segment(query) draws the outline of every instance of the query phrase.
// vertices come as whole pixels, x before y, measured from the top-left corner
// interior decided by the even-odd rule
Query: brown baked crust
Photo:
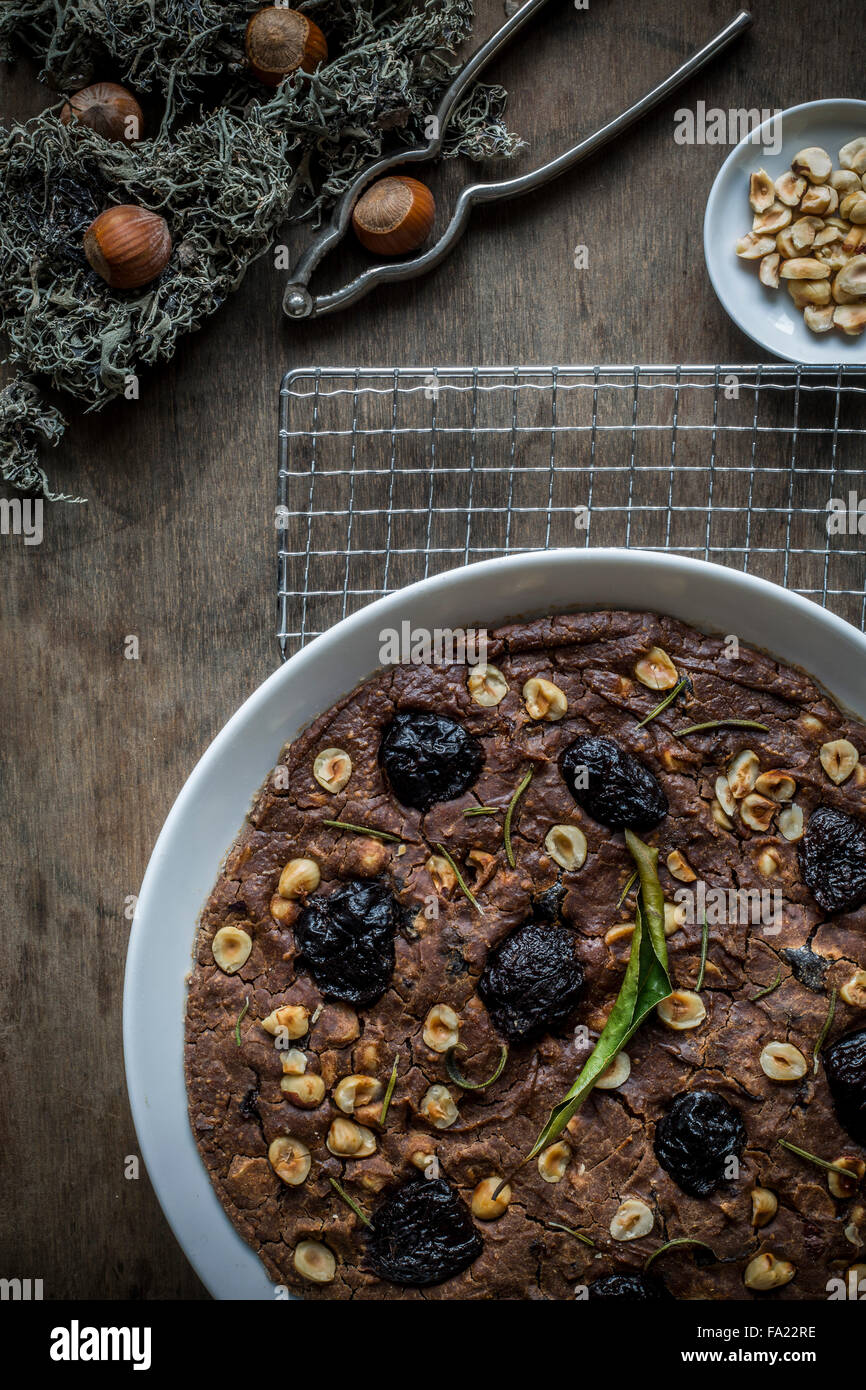
[[[720,828],[711,813],[715,779],[738,750],[753,747],[763,766],[791,770],[805,818],[821,803],[863,815],[864,791],[854,778],[835,788],[817,756],[825,740],[846,737],[866,756],[866,734],[804,675],[746,647],[730,660],[723,640],[652,614],[601,611],[511,625],[492,634],[487,657],[505,673],[510,693],[494,708],[481,708],[467,695],[465,667],[396,666],[374,677],[321,717],[281,754],[289,786],[264,785],[202,914],[188,1001],[186,1058],[191,1122],[204,1163],[227,1214],[277,1282],[308,1298],[562,1298],[611,1270],[635,1270],[663,1242],[686,1235],[709,1243],[719,1260],[701,1268],[690,1250],[671,1252],[654,1267],[678,1299],[827,1298],[827,1283],[859,1258],[844,1232],[856,1202],[833,1199],[823,1173],[778,1147],[780,1137],[827,1158],[865,1154],[836,1122],[822,1067],[813,1075],[812,1053],[827,1016],[829,991],[866,966],[866,907],[828,920],[800,881],[796,846],[777,833]],[[779,856],[785,922],[777,936],[746,925],[712,927],[702,996],[709,1016],[697,1030],[674,1033],[652,1018],[627,1045],[633,1072],[624,1088],[593,1093],[572,1125],[572,1158],[563,1182],[545,1183],[533,1160],[514,1179],[512,1203],[501,1220],[479,1223],[485,1250],[468,1270],[438,1287],[416,1290],[381,1282],[363,1268],[364,1230],[327,1181],[336,1176],[366,1211],[409,1174],[414,1134],[431,1139],[444,1174],[468,1200],[480,1179],[509,1170],[529,1150],[552,1105],[570,1086],[592,1044],[576,1047],[572,1029],[511,1050],[503,1075],[490,1090],[464,1093],[450,1085],[461,1114],[448,1130],[432,1130],[417,1111],[429,1084],[448,1081],[443,1058],[421,1041],[422,1022],[433,1003],[449,1003],[460,1016],[467,1069],[480,1076],[495,1063],[500,1043],[475,988],[488,948],[529,915],[532,895],[556,882],[560,872],[542,846],[551,823],[577,822],[589,841],[583,869],[560,875],[567,890],[562,917],[576,932],[587,985],[573,1022],[599,1032],[621,983],[629,942],[606,946],[604,934],[634,911],[615,907],[633,866],[622,838],[579,812],[557,769],[558,754],[578,733],[608,734],[654,769],[670,802],[669,815],[645,839],[660,848],[660,878],[668,901],[680,886],[664,866],[667,853],[678,848],[708,887],[768,888],[755,862],[767,845]],[[323,826],[325,817],[369,825],[401,835],[406,852],[389,843],[384,871],[416,926],[397,938],[394,979],[380,1002],[361,1012],[324,1000],[308,974],[296,968],[292,929],[274,922],[269,908],[283,864],[298,854],[321,864],[321,892],[359,871],[360,839]],[[396,804],[377,764],[380,733],[397,709],[408,707],[452,715],[484,741],[486,764],[472,792],[421,814]],[[655,1159],[654,1125],[676,1094],[695,1087],[722,1092],[742,1113],[748,1136],[739,1178],[704,1199],[686,1196]],[[337,1112],[329,1093],[340,1076],[358,1072],[386,1079],[399,1052],[398,1082],[375,1156],[343,1161],[327,1152],[324,1136]],[[329,1089],[321,1107],[299,1110],[282,1097],[280,1055],[258,1021],[289,1000],[323,1008],[302,1046]],[[477,891],[485,913],[479,917],[459,891],[439,899],[439,920],[415,917],[434,888],[424,865],[434,842],[443,842],[461,865],[472,847],[495,854],[495,870]],[[662,646],[695,692],[643,728],[636,724],[659,699],[634,680],[635,661],[653,645]],[[312,1151],[312,1171],[302,1187],[287,1188],[268,1166],[267,1144],[286,1132],[304,1139]],[[507,801],[530,762],[535,770],[513,835],[518,867],[509,870],[502,846],[502,817],[464,818],[467,807]],[[568,714],[560,723],[531,722],[519,694],[526,679],[548,676],[568,694]],[[758,1054],[770,1039],[794,1043],[811,1064],[803,1081],[778,1085],[763,1075]],[[795,1263],[795,1279],[769,1294],[752,1294],[742,1283],[746,1262],[763,1249]],[[292,1252],[301,1239],[323,1240],[338,1259],[335,1282],[315,1287],[294,1272]],[[216,968],[209,943],[226,922],[243,926],[254,939],[251,956],[237,975]],[[613,1241],[608,1226],[622,1198],[642,1198],[657,1216],[652,1233],[632,1243]],[[694,987],[699,962],[701,926],[683,926],[667,942],[676,986]],[[345,790],[330,796],[311,776],[314,754],[329,745],[348,750],[355,770]],[[783,951],[809,946],[829,962],[821,993],[798,981]],[[679,739],[672,732],[688,723],[728,717],[761,721],[771,732],[726,729]],[[758,1184],[778,1193],[779,1213],[763,1231],[752,1231],[750,1192]],[[865,1018],[839,999],[829,1041]],[[595,1241],[595,1251],[550,1223],[578,1229]],[[244,1115],[240,1103],[255,1088],[258,1112]],[[779,988],[752,1001],[782,970]],[[247,999],[239,1047],[234,1028]]]

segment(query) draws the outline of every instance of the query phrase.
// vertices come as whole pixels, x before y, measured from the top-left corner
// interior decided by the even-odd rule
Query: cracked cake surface
[[[673,1248],[652,1264],[652,1286],[680,1299],[826,1298],[828,1281],[864,1259],[866,1188],[783,1149],[780,1139],[828,1162],[866,1159],[866,1149],[842,1126],[822,1060],[839,1041],[866,1024],[866,905],[827,911],[803,879],[803,840],[819,807],[850,817],[849,861],[866,818],[866,733],[800,671],[664,616],[612,611],[518,622],[489,634],[486,661],[497,669],[481,704],[466,665],[393,665],[366,681],[287,745],[228,855],[200,920],[186,1013],[186,1066],[191,1127],[222,1206],[276,1283],[303,1297],[335,1299],[568,1298],[608,1276],[598,1293],[646,1297],[640,1276],[649,1254],[683,1236],[710,1248]],[[594,819],[562,773],[565,750],[584,738],[610,740],[646,768],[657,788],[642,839],[659,851],[658,876],[668,908],[667,951],[676,1005],[652,1013],[625,1047],[631,1070],[592,1092],[560,1136],[556,1155],[520,1164],[590,1054],[619,992],[628,959],[636,889],[622,896],[635,867],[621,831]],[[656,1153],[675,1099],[694,1091],[725,1100],[736,1160],[705,1196],[684,1190]],[[705,924],[685,901],[722,902],[722,892],[778,893],[779,916],[743,922],[741,913],[707,911],[706,960],[696,1005]],[[412,776],[411,711],[416,713],[427,782],[409,806],[398,800],[382,756],[383,737],[399,723],[399,779]],[[543,1013],[510,1031],[485,985],[505,948],[507,1006],[513,1013],[525,967]],[[675,672],[654,689],[638,675],[658,649]],[[795,1272],[762,1288],[755,1263],[768,1254]],[[449,774],[437,780],[427,758],[433,735],[447,740]],[[644,1234],[623,1240],[622,1204],[637,1202]],[[418,1267],[428,1258],[440,1282],[382,1277]],[[414,1234],[394,1219],[395,1201],[428,1223]],[[682,731],[690,726],[733,719],[767,726]],[[665,709],[641,726],[676,680],[688,678]],[[389,1220],[408,1246],[383,1250]],[[567,980],[560,991],[537,977],[543,966]],[[532,770],[514,807],[505,844],[505,812]]]

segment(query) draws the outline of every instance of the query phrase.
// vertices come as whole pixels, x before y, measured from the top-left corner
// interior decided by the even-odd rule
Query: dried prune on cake
[[[641,1301],[673,1298],[671,1293],[660,1279],[638,1272],[615,1272],[600,1278],[589,1285],[587,1292],[589,1298],[620,1298]]]
[[[560,759],[560,769],[564,780],[577,804],[597,821],[611,829],[618,830],[626,827],[639,831],[647,831],[658,825],[668,811],[668,800],[655,775],[642,761],[609,738],[592,735],[581,735],[564,750]]]
[[[811,815],[799,851],[799,861],[803,880],[818,903],[827,913],[850,912],[866,902],[866,825],[851,816],[832,807],[820,806]]]
[[[385,730],[380,744],[379,760],[395,795],[402,804],[426,812],[433,804],[458,798],[472,786],[481,770],[484,758],[481,742],[453,718],[427,711],[404,710],[397,713]]]
[[[677,1096],[656,1127],[654,1149],[658,1161],[685,1193],[703,1198],[716,1190],[726,1178],[725,1169],[730,1155],[740,1156],[745,1143],[746,1133],[740,1112],[718,1093],[695,1089]]]
[[[302,961],[326,998],[341,1000],[357,1007],[367,1007],[381,997],[391,980],[395,963],[394,935],[402,923],[401,910],[387,883],[380,880],[350,880],[327,895],[313,896],[296,922],[294,932]]]
[[[529,920],[514,929],[498,944],[489,951],[485,967],[479,979],[478,991],[497,1030],[511,1042],[521,1043],[562,1024],[573,1011],[583,992],[584,970],[575,952],[575,935],[568,927]]]
[[[840,1038],[823,1052],[824,1067],[837,1116],[841,1125],[858,1144],[866,1145],[866,1028],[862,1028]]]
[[[408,1181],[386,1198],[373,1215],[367,1246],[368,1264],[379,1277],[397,1284],[421,1287],[442,1283],[468,1267],[482,1253],[483,1241],[473,1222],[469,1211],[457,1192],[445,1178],[427,1180],[419,1177]]]

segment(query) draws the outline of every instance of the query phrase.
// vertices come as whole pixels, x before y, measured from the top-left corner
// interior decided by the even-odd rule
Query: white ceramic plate
[[[866,360],[866,334],[851,339],[835,328],[819,336],[807,329],[783,282],[777,291],[767,288],[758,280],[758,263],[739,260],[734,249],[737,239],[751,230],[753,214],[748,201],[749,175],[762,167],[775,179],[789,167],[798,150],[815,144],[826,149],[837,168],[840,148],[856,136],[866,136],[866,100],[832,99],[798,105],[759,127],[757,144],[750,136],[739,143],[725,160],[709,194],[704,223],[704,254],[710,278],[719,300],[737,325],[758,344],[782,359],[805,364],[863,364]],[[777,134],[779,153],[765,152],[765,147],[775,149]]]
[[[812,673],[839,701],[866,718],[866,636],[811,602],[762,580],[712,564],[653,552],[593,549],[540,552],[474,564],[416,584],[376,602],[319,637],[263,683],[228,722],[191,773],[162,829],[143,881],[129,946],[124,993],[124,1043],[128,1089],[142,1155],[162,1208],[185,1253],[214,1297],[226,1299],[274,1298],[273,1288],[257,1257],[235,1231],[211,1187],[188,1124],[183,1068],[185,976],[191,967],[197,917],[255,793],[274,764],[282,744],[377,668],[381,629],[398,627],[403,618],[424,629],[496,625],[511,618],[594,608],[648,610],[673,615],[704,630],[732,634]]]

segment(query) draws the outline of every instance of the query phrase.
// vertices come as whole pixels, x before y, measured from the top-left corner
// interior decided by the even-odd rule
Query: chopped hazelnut
[[[688,990],[677,990],[657,1005],[656,1010],[658,1016],[666,1026],[676,1031],[690,1030],[699,1026],[706,1019],[706,1010],[699,994]]]
[[[736,755],[731,761],[727,769],[727,780],[734,800],[741,800],[753,789],[760,771],[760,765],[757,755],[751,749],[745,749]]]
[[[353,769],[352,761],[348,753],[338,748],[327,748],[316,756],[313,765],[313,777],[329,793],[337,793],[345,787],[350,779]]]
[[[857,968],[854,972],[840,989],[840,994],[844,1002],[855,1008],[866,1009],[866,971]]]
[[[298,1049],[291,1048],[281,1054],[281,1060],[282,1072],[287,1075],[301,1076],[305,1073],[307,1066],[307,1059],[304,1053]]]
[[[498,1176],[484,1178],[474,1189],[471,1200],[471,1212],[479,1220],[489,1221],[499,1219],[506,1211],[511,1199],[512,1193],[509,1185],[505,1185],[494,1199],[493,1195],[502,1182],[502,1178]]]
[[[225,974],[234,974],[244,965],[250,954],[252,947],[252,940],[246,931],[234,926],[224,926],[216,932],[211,943],[213,956],[216,964]]]
[[[759,1229],[767,1225],[776,1215],[778,1208],[778,1200],[776,1195],[772,1190],[762,1187],[755,1187],[751,1192],[752,1224],[754,1228]]]
[[[778,810],[777,804],[773,801],[756,793],[749,793],[741,802],[741,816],[744,823],[752,829],[761,832],[767,831],[773,820]]]
[[[334,1090],[334,1102],[343,1113],[352,1115],[357,1106],[365,1106],[380,1099],[384,1093],[383,1083],[370,1075],[354,1074],[342,1078]]]
[[[558,824],[551,827],[545,838],[544,847],[554,862],[567,871],[580,869],[585,862],[587,855],[587,842],[585,836],[578,826],[567,824]]]
[[[744,1282],[747,1288],[757,1291],[766,1291],[787,1284],[795,1277],[796,1268],[786,1260],[780,1259],[771,1252],[766,1252],[755,1257],[748,1263],[744,1272]]]
[[[696,882],[697,876],[683,855],[677,850],[673,850],[668,855],[666,859],[667,868],[673,877],[682,882]]]
[[[429,856],[425,862],[424,867],[430,876],[437,893],[443,895],[453,891],[457,883],[457,878],[453,867],[444,856],[434,854]]]
[[[459,1039],[459,1019],[454,1010],[447,1004],[436,1004],[428,1011],[423,1028],[423,1040],[427,1047],[436,1052],[445,1053],[457,1046]]]
[[[838,739],[824,743],[821,748],[819,756],[823,768],[827,775],[834,784],[841,785],[850,777],[859,760],[859,753],[855,746],[847,739]]]
[[[498,705],[508,692],[509,687],[501,671],[495,666],[485,663],[473,666],[467,679],[467,688],[474,703],[484,707],[490,707]]]
[[[849,1179],[832,1170],[828,1171],[828,1187],[833,1196],[840,1199],[849,1199],[856,1195],[860,1184],[866,1174],[866,1161],[858,1157],[845,1156],[833,1159],[835,1167],[842,1167],[853,1176]]]
[[[802,1053],[791,1044],[774,1040],[765,1046],[760,1055],[760,1065],[765,1074],[772,1080],[779,1082],[791,1082],[801,1079],[807,1073],[807,1063]]]
[[[367,1128],[359,1125],[353,1121],[339,1116],[332,1122],[327,1135],[326,1146],[331,1153],[339,1157],[348,1157],[359,1159],[368,1157],[375,1153],[377,1145],[375,1135]]]
[[[279,1136],[272,1141],[268,1150],[268,1159],[275,1173],[286,1185],[297,1186],[303,1183],[309,1174],[311,1163],[310,1151],[304,1142],[292,1136]]]
[[[790,802],[796,793],[797,787],[794,778],[789,774],[778,769],[773,769],[759,775],[755,783],[755,791],[759,794],[778,803]]]
[[[299,1275],[311,1282],[321,1284],[332,1283],[335,1277],[336,1261],[332,1252],[323,1244],[310,1240],[303,1240],[295,1249],[293,1259],[294,1267]]]
[[[284,898],[275,893],[270,900],[269,909],[271,917],[282,926],[291,926],[299,915],[300,911],[298,903]]]
[[[281,1090],[295,1106],[305,1109],[315,1109],[321,1104],[325,1094],[325,1086],[323,1078],[319,1074],[306,1072],[300,1075],[294,1074],[283,1075],[280,1084]]]
[[[635,667],[635,675],[642,684],[653,691],[666,691],[671,689],[678,683],[679,677],[677,670],[667,653],[660,647],[652,646],[647,653],[638,660]]]
[[[540,1153],[537,1161],[538,1171],[544,1181],[553,1184],[560,1182],[564,1177],[570,1160],[572,1151],[567,1143],[560,1141],[549,1146]]]
[[[426,1092],[420,1104],[420,1112],[436,1129],[445,1129],[451,1126],[458,1117],[458,1109],[447,1087],[441,1084],[434,1084]]]
[[[297,1004],[288,1004],[274,1010],[260,1022],[264,1030],[273,1036],[281,1035],[292,1041],[299,1039],[307,1033],[309,1026],[309,1011],[305,1006]]]
[[[278,892],[281,897],[288,899],[304,898],[318,887],[320,882],[320,869],[314,860],[301,857],[290,860],[283,869],[279,879]]]
[[[623,1201],[614,1215],[609,1227],[612,1238],[618,1241],[629,1241],[641,1238],[649,1233],[653,1229],[654,1219],[652,1212],[646,1203],[638,1199],[630,1198]]]
[[[615,1056],[595,1082],[595,1088],[603,1090],[618,1088],[628,1080],[631,1070],[631,1062],[627,1053],[620,1051]]]
[[[564,692],[552,682],[544,678],[535,677],[528,680],[523,687],[522,694],[527,712],[533,720],[555,722],[563,718],[567,711],[568,705],[567,698]]]
[[[797,805],[789,805],[779,815],[777,824],[780,832],[787,841],[795,841],[803,837],[804,831],[804,820],[802,808]]]

